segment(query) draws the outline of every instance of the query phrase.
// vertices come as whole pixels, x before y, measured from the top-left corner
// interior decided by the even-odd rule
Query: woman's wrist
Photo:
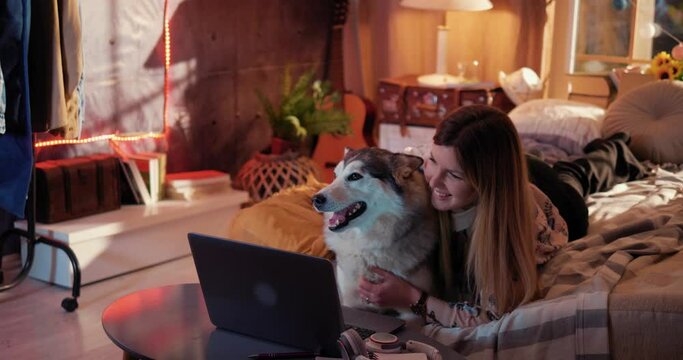
[[[409,305],[416,304],[419,300],[422,294],[421,290],[413,286],[411,286],[411,287],[408,298],[409,302]]]
[[[427,300],[429,296],[427,292],[419,289],[414,288],[413,294],[411,294],[411,298],[415,300],[411,302],[409,307],[412,312],[417,315],[423,318],[426,318],[427,312]],[[414,295],[415,290],[417,292],[417,296],[415,299]]]

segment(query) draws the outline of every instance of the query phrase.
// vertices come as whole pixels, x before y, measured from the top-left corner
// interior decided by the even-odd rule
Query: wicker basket
[[[320,176],[320,171],[316,163],[308,157],[307,157],[290,152],[282,155],[268,155],[258,153],[251,159],[244,164],[237,174],[238,185],[244,190],[248,191],[252,202],[258,202],[267,198],[283,189],[293,186],[302,184],[306,184],[308,178],[312,176],[319,180]]]

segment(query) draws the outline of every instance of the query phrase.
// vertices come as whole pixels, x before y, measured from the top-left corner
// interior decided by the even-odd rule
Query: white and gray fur
[[[360,308],[377,308],[363,302],[357,291],[360,274],[369,275],[368,268],[374,266],[387,270],[407,280],[418,288],[429,291],[433,288],[432,265],[432,252],[437,241],[437,229],[436,214],[430,203],[430,193],[423,175],[419,170],[423,160],[419,157],[391,152],[376,148],[368,148],[359,150],[350,150],[335,169],[336,179],[314,196],[313,203],[317,210],[325,213],[324,235],[326,244],[336,254],[337,270],[336,274],[342,305]],[[349,221],[347,225],[335,230],[330,221],[335,213],[362,201],[365,210],[357,217]],[[409,309],[394,309],[406,313]]]

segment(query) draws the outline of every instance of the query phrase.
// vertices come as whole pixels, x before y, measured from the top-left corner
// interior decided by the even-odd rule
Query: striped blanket
[[[683,249],[683,204],[679,202],[648,218],[635,221],[615,229],[596,233],[570,243],[555,257],[541,269],[542,299],[520,307],[497,321],[471,328],[445,328],[431,323],[423,328],[424,333],[448,345],[469,358],[478,359],[506,358],[605,359],[610,358],[608,299],[610,292],[625,273],[627,266],[637,257],[646,261],[654,262]]]

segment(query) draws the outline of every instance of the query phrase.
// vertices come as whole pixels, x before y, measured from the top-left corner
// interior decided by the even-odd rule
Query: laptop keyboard
[[[361,337],[364,340],[376,332],[373,330],[357,326],[349,325],[350,324],[345,324],[344,332],[345,331],[349,329],[354,329]]]

